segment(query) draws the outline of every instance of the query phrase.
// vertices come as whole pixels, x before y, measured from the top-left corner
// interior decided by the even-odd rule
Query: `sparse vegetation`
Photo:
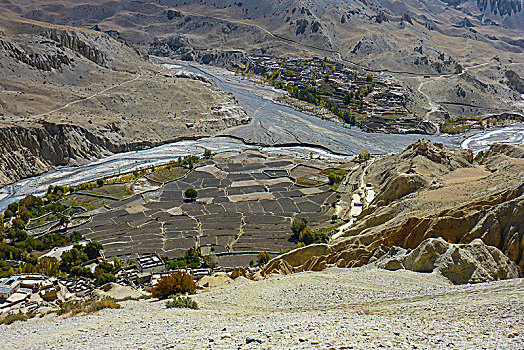
[[[257,263],[260,265],[264,265],[268,263],[271,259],[271,257],[269,253],[265,251],[263,252],[258,253],[257,258]]]
[[[178,271],[162,277],[158,283],[153,287],[152,292],[152,296],[159,299],[165,299],[172,295],[187,294],[194,294],[197,288],[192,276],[182,271]]]
[[[28,315],[20,313],[11,313],[13,314],[8,314],[1,322],[0,320],[0,324],[3,324],[8,325],[18,321],[22,321],[22,322],[26,321],[34,316],[35,315]]]
[[[179,297],[175,296],[172,300],[166,302],[166,308],[181,308],[198,309],[198,303],[190,298],[191,297]]]
[[[60,308],[57,312],[57,315],[68,315],[73,316],[79,314],[90,314],[106,308],[115,309],[119,309],[121,306],[117,303],[115,299],[111,298],[104,298],[97,301],[91,300],[79,302],[66,302],[62,304]]]

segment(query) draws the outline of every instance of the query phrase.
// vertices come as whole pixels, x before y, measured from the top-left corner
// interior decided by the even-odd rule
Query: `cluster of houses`
[[[0,316],[12,313],[19,313],[28,314],[37,312],[44,313],[45,311],[56,310],[60,304],[66,301],[78,299],[88,296],[90,292],[94,289],[94,285],[84,280],[75,280],[57,277],[49,277],[38,274],[23,274],[21,275],[16,275],[0,280]]]
[[[299,58],[284,58],[257,56],[247,56],[242,63],[234,68],[243,72],[251,72],[260,76],[271,76],[274,72],[279,72],[278,81],[303,89],[309,86],[316,86],[318,90],[331,94],[326,98],[337,104],[341,108],[346,108],[343,102],[344,98],[347,94],[367,91],[362,100],[363,109],[358,111],[363,117],[359,123],[364,127],[373,131],[398,132],[396,125],[400,122],[403,128],[417,125],[422,119],[409,111],[406,106],[406,96],[407,92],[405,88],[385,75],[376,74],[372,76],[368,73],[352,69],[341,63],[318,57],[305,59]],[[372,91],[366,90],[373,83]],[[323,117],[325,111],[321,109],[320,113]]]
[[[39,274],[19,274],[0,280],[0,320],[8,314],[19,313],[27,314],[36,313],[44,313],[48,311],[57,310],[61,304],[67,301],[78,301],[91,298],[93,292],[97,287],[92,279],[84,278],[76,278],[50,277]],[[117,283],[146,291],[150,291],[161,277],[174,271],[167,271],[164,261],[156,253],[135,257],[135,264],[122,268],[116,273]],[[178,269],[192,275],[196,282],[203,277],[211,275],[213,271],[205,268],[197,269],[182,268]]]

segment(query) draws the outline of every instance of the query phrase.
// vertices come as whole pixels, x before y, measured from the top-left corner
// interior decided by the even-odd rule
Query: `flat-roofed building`
[[[10,277],[0,281],[0,299],[7,299],[17,292],[20,287],[20,276],[12,276]]]
[[[165,271],[165,263],[157,254],[153,253],[153,254],[144,255],[140,256],[136,259],[137,266],[140,273],[159,273]]]

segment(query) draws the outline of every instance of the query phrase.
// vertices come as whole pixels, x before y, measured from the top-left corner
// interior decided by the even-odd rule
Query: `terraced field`
[[[274,252],[296,246],[296,242],[291,242],[291,225],[293,217],[305,217],[312,228],[327,226],[334,211],[333,204],[337,199],[327,180],[326,170],[339,165],[322,161],[278,156],[256,151],[231,151],[216,156],[211,160],[201,161],[198,166],[179,179],[168,182],[157,188],[107,205],[97,211],[90,222],[74,229],[89,239],[101,242],[104,246],[106,257],[149,253],[154,252],[172,257],[184,255],[187,249],[196,245],[213,247],[216,253],[232,253],[265,251]],[[197,201],[187,201],[182,194],[188,188],[196,188],[199,194]],[[296,179],[313,175],[317,181],[308,187],[297,185]]]

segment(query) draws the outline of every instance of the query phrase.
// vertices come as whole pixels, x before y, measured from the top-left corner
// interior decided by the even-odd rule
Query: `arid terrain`
[[[485,1],[406,1],[400,2],[380,1],[354,2],[342,0],[332,1],[243,1],[227,0],[191,1],[175,0],[128,2],[92,1],[80,4],[57,0],[49,0],[41,2],[5,0],[1,6],[24,17],[53,23],[100,30],[122,39],[153,55],[174,57],[225,66],[245,61],[246,55],[281,57],[330,57],[353,68],[387,75],[406,86],[414,112],[439,120],[447,116],[477,116],[505,112],[522,112],[522,55],[523,51],[522,32],[524,24],[522,4],[515,0]]]
[[[138,348],[149,349],[171,348],[176,349],[229,349],[233,348],[250,349],[374,349],[379,348],[402,349],[478,349],[521,349],[524,345],[524,283],[521,279],[452,287],[447,280],[437,275],[360,268],[356,269],[331,269],[321,272],[308,272],[287,276],[273,276],[266,280],[255,282],[240,278],[228,284],[207,290],[192,297],[199,302],[200,310],[166,309],[163,302],[147,300],[122,302],[123,308],[115,310],[103,310],[93,315],[62,318],[52,315],[6,326],[0,326],[1,349],[81,349],[85,348],[112,349]]]
[[[0,0],[0,349],[269,349],[524,349],[524,24],[523,3],[517,0],[276,0],[41,0]]]
[[[181,70],[151,64],[146,56],[131,46],[101,32],[49,24],[20,18],[3,11],[0,17],[0,75],[2,79],[0,86],[0,147],[2,151],[0,166],[0,186],[50,170],[55,166],[80,164],[113,153],[144,148],[184,139],[209,136],[226,128],[248,122],[249,118],[231,95],[224,93],[210,81]]]

